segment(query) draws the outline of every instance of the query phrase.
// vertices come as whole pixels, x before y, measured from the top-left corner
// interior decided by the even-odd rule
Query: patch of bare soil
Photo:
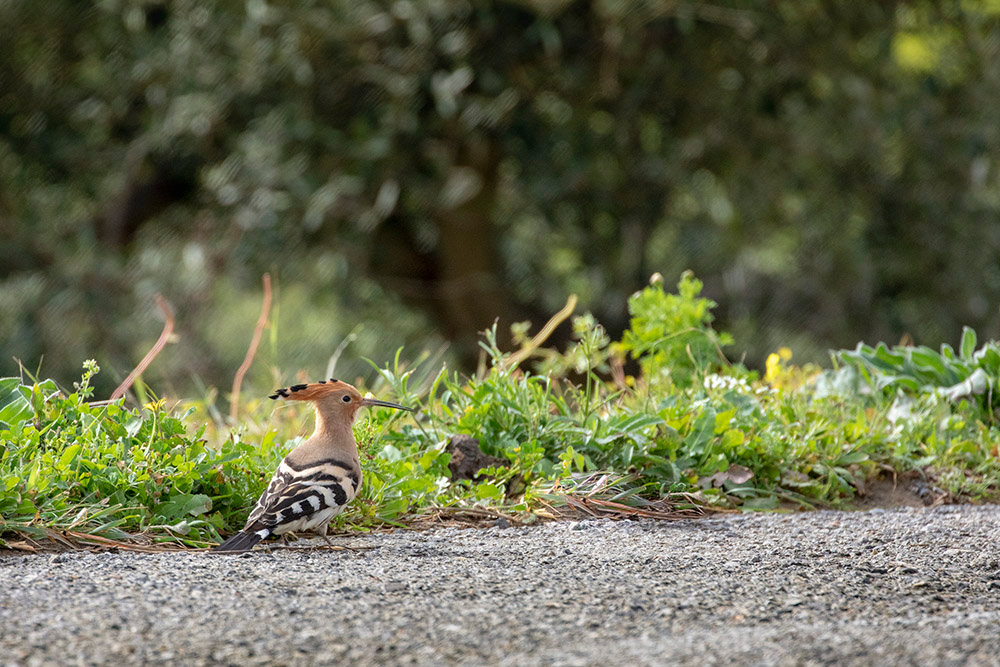
[[[1000,502],[1000,495],[994,494],[974,498],[963,494],[957,495],[947,492],[930,471],[910,471],[905,473],[897,473],[887,472],[874,480],[869,480],[858,490],[858,494],[847,508],[856,510],[889,509],[904,507],[935,507],[946,504],[970,504],[975,505]]]
[[[934,485],[932,481],[914,471],[901,474],[884,474],[877,479],[868,481],[851,504],[852,508],[860,510],[878,509],[890,509],[902,507],[932,507],[957,500],[948,492]]]

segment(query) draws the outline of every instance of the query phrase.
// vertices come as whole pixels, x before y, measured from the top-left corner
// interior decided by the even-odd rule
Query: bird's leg
[[[322,528],[317,530],[317,533],[323,537],[326,542],[331,548],[351,551],[355,553],[359,553],[359,551],[347,545],[338,545],[333,543],[327,534],[327,530],[328,526],[325,524]]]
[[[328,528],[328,524],[323,524],[322,526],[318,527],[316,531],[325,541],[327,545],[331,547],[335,547],[335,546],[330,539],[327,534]]]

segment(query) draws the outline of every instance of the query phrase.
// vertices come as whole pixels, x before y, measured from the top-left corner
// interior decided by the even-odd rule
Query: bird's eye
[[[344,401],[343,402],[347,403],[351,402],[352,398],[348,395],[344,395],[342,399]]]

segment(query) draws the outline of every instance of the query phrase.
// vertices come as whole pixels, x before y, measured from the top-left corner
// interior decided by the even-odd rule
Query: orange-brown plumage
[[[349,384],[333,379],[310,383],[296,384],[286,388],[277,389],[274,394],[268,396],[272,399],[284,398],[289,400],[316,401],[339,391],[348,390],[360,396],[356,389]]]

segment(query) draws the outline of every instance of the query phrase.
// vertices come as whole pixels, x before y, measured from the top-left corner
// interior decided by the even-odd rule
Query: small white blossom
[[[750,393],[751,389],[745,378],[738,378],[716,374],[710,374],[705,376],[704,381],[704,387],[709,390],[716,389],[720,389],[736,391],[742,393]]]

